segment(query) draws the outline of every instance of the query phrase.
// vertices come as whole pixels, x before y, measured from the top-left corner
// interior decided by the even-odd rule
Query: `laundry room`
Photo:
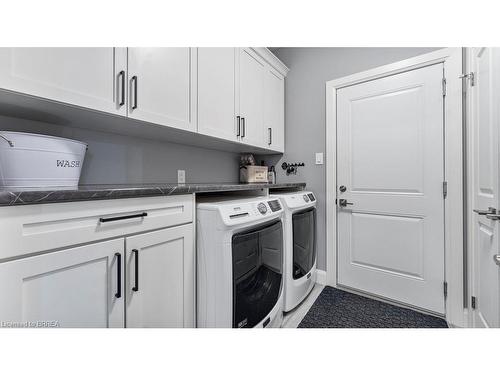
[[[330,371],[334,360],[339,362],[338,371],[352,371],[352,363],[359,363],[360,370],[384,374],[411,364],[416,372],[446,371],[455,374],[476,371],[469,358],[494,356],[500,323],[500,54],[499,41],[492,39],[493,12],[475,27],[476,37],[457,20],[443,26],[441,18],[419,7],[396,18],[369,2],[342,4],[255,1],[254,5],[217,0],[212,4],[194,0],[179,4],[88,1],[83,8],[53,0],[45,4],[34,2],[29,11],[11,3],[0,48],[0,352],[8,361],[5,374],[41,372],[48,355],[62,360],[44,369],[55,375],[84,362],[77,372],[106,371],[157,373],[171,371],[232,373]],[[392,366],[379,362],[391,352]],[[464,361],[442,361],[444,354]],[[32,353],[37,360],[22,361]],[[464,345],[481,340],[485,345]]]

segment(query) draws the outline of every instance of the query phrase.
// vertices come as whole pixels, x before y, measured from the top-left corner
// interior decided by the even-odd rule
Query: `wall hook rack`
[[[287,175],[294,174],[294,176],[297,172],[298,167],[302,167],[306,164],[302,162],[298,163],[291,163],[283,162],[282,165],[281,164],[283,170],[285,170]]]

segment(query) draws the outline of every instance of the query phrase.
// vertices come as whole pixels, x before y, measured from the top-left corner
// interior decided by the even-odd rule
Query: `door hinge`
[[[468,80],[471,87],[475,85],[475,76],[474,72],[470,72],[470,73],[460,75],[459,78],[462,79],[466,79]]]
[[[443,181],[443,198],[446,199],[448,192],[448,186],[447,181]]]
[[[471,305],[472,309],[476,309],[476,298],[477,297],[473,296],[471,298]]]
[[[442,78],[442,93],[443,97],[446,96],[446,78]]]
[[[443,284],[443,289],[444,297],[446,300],[448,293],[448,285],[446,281],[445,280]]]

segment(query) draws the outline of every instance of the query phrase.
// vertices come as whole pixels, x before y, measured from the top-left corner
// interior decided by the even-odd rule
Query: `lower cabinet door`
[[[0,323],[3,327],[124,327],[124,258],[124,239],[116,239],[41,255],[0,263]]]
[[[126,273],[127,277],[126,300],[126,326],[139,328],[186,327],[195,327],[195,259],[192,224],[175,227],[133,236],[126,238]]]

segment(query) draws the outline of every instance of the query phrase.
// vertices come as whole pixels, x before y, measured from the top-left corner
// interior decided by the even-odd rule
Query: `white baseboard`
[[[316,272],[316,282],[321,285],[326,285],[326,271],[321,270],[317,269]]]

